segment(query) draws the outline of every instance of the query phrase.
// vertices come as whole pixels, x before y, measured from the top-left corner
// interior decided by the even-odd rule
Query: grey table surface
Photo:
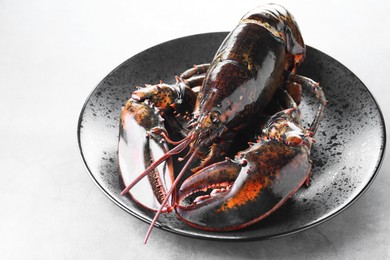
[[[142,244],[148,225],[131,216],[107,199],[90,178],[81,160],[77,142],[77,122],[83,103],[99,81],[126,59],[154,45],[176,38],[201,33],[231,30],[245,12],[258,5],[262,1],[211,1],[199,0],[194,2],[176,1],[134,1],[40,0],[36,1],[2,0],[0,4],[0,146],[0,175],[0,259],[140,259],[146,257],[162,259],[344,259],[390,259],[390,212],[388,191],[390,166],[387,152],[377,178],[365,194],[349,208],[329,221],[299,233],[281,238],[263,241],[237,242],[208,241],[184,237],[155,229],[147,245]],[[297,19],[307,44],[319,49],[344,64],[364,82],[379,103],[386,122],[390,119],[388,76],[390,67],[390,39],[388,35],[390,4],[384,1],[320,1],[278,1],[288,8]]]

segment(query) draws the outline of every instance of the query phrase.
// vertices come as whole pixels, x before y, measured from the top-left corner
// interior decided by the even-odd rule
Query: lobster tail
[[[276,37],[282,38],[286,43],[286,47],[288,52],[293,55],[305,55],[305,45],[299,27],[291,13],[287,10],[281,6],[276,4],[269,4],[260,6],[250,11],[242,17],[241,22],[248,22],[255,23],[266,28]]]

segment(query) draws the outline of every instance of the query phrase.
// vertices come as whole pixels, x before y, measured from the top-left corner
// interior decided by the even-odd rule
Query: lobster
[[[256,8],[244,15],[239,24],[224,40],[211,63],[194,67],[176,78],[176,84],[170,85],[166,84],[148,85],[133,92],[122,113],[119,140],[119,163],[122,174],[138,168],[144,170],[133,182],[123,179],[127,185],[121,194],[125,195],[147,175],[150,181],[155,200],[147,204],[140,201],[141,195],[132,197],[149,209],[157,211],[146,236],[145,244],[160,214],[174,209],[179,217],[191,226],[212,231],[223,231],[239,229],[260,221],[278,208],[305,183],[309,184],[311,164],[310,150],[327,102],[324,94],[318,83],[296,74],[296,69],[303,61],[305,54],[305,45],[298,26],[290,13],[281,6],[270,4]],[[317,113],[309,129],[302,128],[299,106],[302,85],[312,89],[320,103]],[[126,161],[132,149],[140,149],[145,152],[137,165],[128,165]],[[146,141],[138,147],[132,147],[130,140],[140,140],[129,133],[132,128],[142,129],[140,136],[147,136]],[[176,177],[174,173],[175,164],[172,158],[184,151],[185,155],[177,160],[184,162]],[[256,135],[260,136],[255,143],[250,143],[250,147],[245,149],[242,140],[253,141]],[[274,102],[285,104],[275,110]],[[275,114],[264,122],[269,111]],[[188,178],[180,183],[184,175]],[[263,129],[259,134],[256,129]]]

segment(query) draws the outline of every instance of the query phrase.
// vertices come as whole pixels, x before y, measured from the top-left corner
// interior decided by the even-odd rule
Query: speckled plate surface
[[[316,142],[312,151],[313,167],[311,184],[308,188],[303,187],[275,213],[261,222],[245,229],[229,232],[208,232],[192,228],[178,220],[173,213],[162,215],[157,224],[160,228],[179,234],[199,238],[233,240],[245,240],[271,238],[289,234],[306,229],[329,219],[346,208],[359,198],[369,186],[378,172],[383,156],[386,138],[383,117],[377,103],[362,82],[350,71],[336,60],[313,48],[308,47],[306,60],[300,68],[298,73],[320,82],[329,101],[321,126],[316,136]],[[227,33],[219,32],[186,37],[170,41],[151,48],[127,60],[110,73],[93,91],[86,101],[79,118],[78,133],[79,146],[83,160],[92,178],[105,194],[117,205],[134,216],[150,224],[153,214],[136,205],[129,197],[119,195],[123,187],[119,174],[117,150],[118,131],[120,111],[136,85],[147,83],[158,83],[160,79],[167,83],[172,83],[175,76],[194,65],[209,62]],[[301,107],[306,122],[310,122],[317,107],[316,100],[310,95],[305,93]]]

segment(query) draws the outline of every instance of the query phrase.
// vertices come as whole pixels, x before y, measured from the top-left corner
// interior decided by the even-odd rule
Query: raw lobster
[[[302,62],[305,55],[305,46],[297,24],[291,14],[279,5],[264,5],[249,12],[241,19],[239,24],[226,38],[217,52],[212,63],[194,67],[182,74],[174,85],[160,84],[147,86],[134,92],[122,112],[119,143],[119,162],[122,173],[141,168],[146,170],[131,182],[124,180],[127,185],[122,194],[126,194],[144,177],[148,174],[157,203],[145,203],[140,201],[141,196],[132,196],[146,207],[157,211],[146,237],[146,241],[154,224],[161,212],[175,209],[179,217],[192,226],[203,229],[217,231],[239,229],[259,221],[273,212],[301,186],[310,179],[310,152],[313,136],[317,129],[327,101],[317,82],[295,74],[297,66]],[[312,87],[320,103],[317,114],[309,130],[302,128],[298,106],[301,93],[301,85]],[[142,134],[148,136],[140,147],[132,147],[132,140],[140,140],[129,133],[131,128],[142,128]],[[175,178],[172,156],[184,151],[188,154],[180,159],[185,163]],[[136,167],[125,162],[134,149],[144,150],[143,156]],[[253,141],[258,129],[263,129],[256,143],[242,152],[238,152],[244,145],[236,142],[243,139]],[[267,111],[275,111],[273,102],[285,103],[265,124]],[[178,186],[183,176],[192,174],[196,173]],[[238,153],[234,160],[224,158]],[[283,88],[290,93],[279,94]],[[172,135],[181,140],[173,141]]]

